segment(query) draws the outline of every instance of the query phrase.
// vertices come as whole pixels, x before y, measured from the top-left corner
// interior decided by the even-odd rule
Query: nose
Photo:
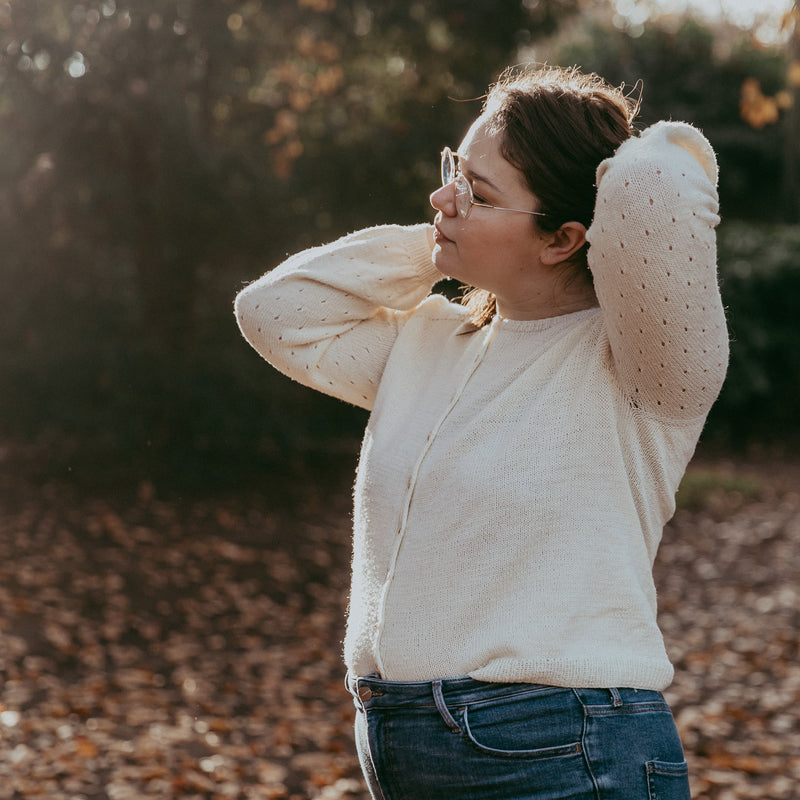
[[[455,200],[455,184],[452,182],[443,186],[432,192],[429,199],[432,207],[437,210],[448,216],[456,216],[457,212]]]

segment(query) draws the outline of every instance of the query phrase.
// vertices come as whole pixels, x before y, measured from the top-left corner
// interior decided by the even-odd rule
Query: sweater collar
[[[594,307],[548,318],[529,320],[508,319],[496,314],[490,323],[483,327],[496,326],[504,329],[522,332],[534,332],[546,330],[557,326],[573,324],[600,313],[600,307]],[[467,320],[458,327],[455,333],[459,335],[473,333],[482,329],[471,321]]]

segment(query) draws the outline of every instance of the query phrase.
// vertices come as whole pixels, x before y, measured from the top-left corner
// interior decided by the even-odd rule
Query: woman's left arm
[[[613,357],[623,389],[636,407],[676,420],[705,416],[721,389],[728,363],[728,335],[717,281],[715,228],[718,223],[717,166],[712,148],[700,132],[686,123],[661,122],[623,144],[615,154],[598,167],[595,217],[586,237],[590,244],[588,256],[597,294],[606,321]]]

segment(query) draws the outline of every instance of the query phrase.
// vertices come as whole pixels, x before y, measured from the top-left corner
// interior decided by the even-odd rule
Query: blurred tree
[[[540,34],[552,31],[562,13],[576,9],[578,0],[548,0],[525,5],[515,0],[436,0],[427,3],[291,0],[201,3],[194,0],[145,0],[128,9],[113,0],[89,2],[20,0],[0,4],[0,43],[5,151],[13,154],[5,169],[5,185],[21,184],[29,208],[36,203],[42,175],[50,172],[47,206],[58,218],[57,232],[62,245],[86,236],[128,247],[135,265],[147,329],[169,348],[186,347],[191,338],[193,277],[205,259],[217,261],[235,239],[261,247],[267,230],[289,231],[297,214],[323,223],[326,218],[309,212],[346,201],[362,208],[375,201],[341,193],[386,185],[397,190],[409,185],[417,165],[397,156],[395,139],[410,140],[418,153],[419,107],[441,112],[449,97],[475,97],[504,62],[516,38],[536,23]],[[341,163],[358,171],[348,183],[333,187],[322,180]],[[376,150],[393,156],[381,175],[359,168]],[[12,213],[22,216],[16,192],[12,191]],[[397,210],[397,195],[380,210]],[[290,180],[302,160],[300,182]]]
[[[717,153],[720,166],[720,198],[723,221],[718,232],[720,281],[731,333],[731,359],[727,382],[711,413],[703,438],[721,447],[765,445],[796,447],[799,427],[793,401],[798,389],[796,311],[798,292],[798,170],[799,122],[798,26],[794,26],[789,48],[761,46],[748,32],[728,27],[712,28],[689,19],[651,21],[621,30],[591,20],[558,51],[554,58],[598,71],[613,82],[633,86],[640,78],[643,83],[642,127],[662,118],[687,120],[704,129]],[[773,224],[782,221],[796,223],[788,225]]]
[[[427,192],[437,182],[439,147],[460,134],[477,107],[462,101],[479,97],[518,44],[550,33],[582,0],[381,0],[138,0],[12,0],[0,3],[0,141],[5,157],[0,167],[0,230],[6,246],[0,282],[13,307],[0,326],[5,349],[0,366],[10,390],[0,402],[6,429],[25,417],[31,434],[48,418],[54,428],[69,427],[85,438],[102,428],[109,441],[178,438],[186,445],[221,435],[247,442],[247,409],[242,408],[239,428],[228,418],[222,425],[208,401],[224,406],[232,397],[220,388],[246,357],[229,316],[238,277],[252,277],[291,249],[371,222],[417,220],[428,215]],[[264,393],[266,384],[243,381],[254,393]],[[286,425],[265,421],[276,437]]]
[[[784,172],[783,189],[784,205],[786,210],[785,221],[796,224],[800,223],[800,6],[796,0],[786,17],[783,24],[791,31],[788,45],[789,63],[786,76],[786,92],[788,100],[784,124]]]
[[[642,127],[659,119],[678,119],[692,122],[702,128],[714,146],[720,162],[720,194],[723,216],[776,221],[783,216],[782,195],[774,189],[781,184],[785,166],[781,130],[774,125],[755,130],[740,117],[741,89],[746,82],[756,80],[763,91],[772,95],[784,87],[788,61],[784,50],[757,45],[746,32],[735,29],[716,30],[688,17],[679,25],[656,20],[645,25],[634,34],[593,22],[557,52],[556,58],[600,73],[614,83],[624,83],[632,87],[641,79],[643,86]],[[720,33],[730,42],[726,48],[719,47]]]
[[[740,111],[743,120],[756,130],[781,122],[781,133],[783,140],[783,164],[781,184],[782,190],[783,220],[789,223],[800,223],[800,9],[796,1],[783,18],[782,31],[787,37],[787,65],[784,85],[773,95],[765,95],[758,78],[752,76],[745,79],[741,88]]]

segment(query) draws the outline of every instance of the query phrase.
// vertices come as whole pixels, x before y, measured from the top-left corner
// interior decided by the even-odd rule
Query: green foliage
[[[720,197],[723,216],[766,221],[782,219],[784,211],[780,188],[784,168],[782,150],[783,128],[772,125],[756,131],[741,119],[739,111],[742,84],[749,78],[757,79],[766,93],[775,93],[783,86],[789,62],[788,55],[781,50],[760,48],[741,32],[731,46],[721,53],[716,52],[714,31],[689,18],[674,29],[661,24],[647,25],[640,37],[631,37],[625,32],[595,24],[587,27],[583,34],[559,50],[556,58],[564,63],[575,63],[587,70],[596,71],[613,83],[633,87],[641,80],[643,98],[640,122],[642,127],[661,119],[686,120],[700,127],[709,138],[717,153],[720,167]]]
[[[690,468],[684,476],[676,496],[676,505],[678,509],[689,511],[705,510],[715,505],[729,510],[745,501],[757,500],[763,494],[763,487],[760,482],[750,476],[727,475],[717,470]]]
[[[753,129],[740,116],[741,89],[747,79],[756,79],[764,93],[774,95],[785,85],[789,53],[760,47],[742,32],[720,49],[713,31],[688,18],[676,28],[654,23],[645,26],[641,36],[634,37],[612,28],[592,23],[558,52],[557,59],[599,72],[612,82],[632,87],[641,79],[644,93],[640,121],[642,127],[660,119],[682,119],[696,124],[708,136],[717,153],[720,169],[720,202],[723,222],[719,230],[719,264],[723,295],[732,336],[729,374],[721,395],[710,416],[704,439],[723,446],[747,446],[758,442],[796,444],[800,436],[795,399],[800,392],[800,349],[798,340],[797,309],[800,299],[800,226],[773,224],[785,218],[796,223],[786,201],[786,144],[791,132],[786,123]]]
[[[547,0],[527,7],[518,0],[445,0],[369,3],[358,0],[143,0],[132,5],[121,0],[19,0],[0,4],[0,229],[5,247],[0,282],[8,310],[0,322],[0,416],[4,435],[62,445],[63,463],[94,462],[103,470],[113,463],[133,463],[147,470],[170,453],[176,470],[204,454],[259,457],[312,449],[312,437],[325,443],[352,438],[364,415],[303,390],[267,369],[238,337],[230,307],[237,289],[295,249],[370,223],[418,221],[428,216],[427,194],[437,180],[439,148],[459,137],[478,107],[462,100],[478,97],[506,62],[518,36],[549,32],[577,6],[575,0]]]
[[[800,348],[798,344],[797,310],[800,303],[800,226],[760,226],[738,222],[727,222],[720,227],[719,256],[721,287],[731,334],[731,357],[728,375],[721,395],[710,416],[706,433],[707,440],[742,445],[751,445],[758,442],[796,446],[800,438],[800,426],[797,415],[797,398],[800,394]]]

